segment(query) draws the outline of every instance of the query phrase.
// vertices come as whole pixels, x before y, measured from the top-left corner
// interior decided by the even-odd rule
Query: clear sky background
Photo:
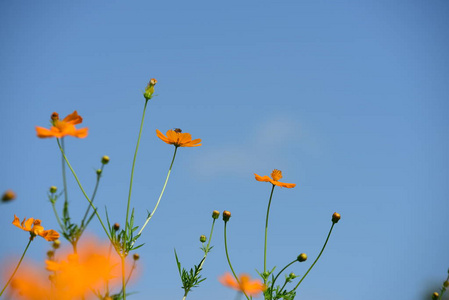
[[[12,225],[13,216],[41,218],[46,228],[58,228],[45,193],[52,184],[62,188],[59,151],[55,139],[37,139],[34,126],[47,126],[53,110],[64,116],[77,109],[90,133],[86,139],[66,138],[66,148],[71,162],[87,190],[92,190],[102,155],[109,155],[112,161],[106,167],[96,201],[101,210],[106,204],[112,221],[123,224],[131,165],[144,99],[141,94],[150,78],[157,77],[156,96],[149,103],[135,175],[132,203],[139,225],[156,203],[174,150],[155,136],[155,128],[164,131],[178,127],[203,140],[203,147],[180,148],[164,198],[142,237],[140,277],[129,289],[139,292],[129,299],[179,299],[183,298],[173,253],[175,247],[184,266],[191,266],[202,258],[198,236],[209,232],[212,210],[230,210],[233,216],[228,224],[229,250],[236,272],[257,276],[255,269],[262,269],[264,221],[271,184],[254,181],[254,173],[269,175],[274,167],[283,171],[285,182],[297,183],[296,189],[275,189],[270,217],[268,265],[281,267],[305,251],[310,260],[289,270],[302,275],[321,249],[335,210],[342,216],[320,261],[301,285],[297,299],[332,300],[429,299],[423,295],[441,286],[449,266],[448,136],[449,56],[449,2],[441,0],[315,1],[133,1],[2,1],[0,5],[0,91],[1,165],[0,190],[14,189],[18,196],[14,202],[1,205],[0,218],[3,235],[0,250],[0,265],[18,258],[27,243],[28,235]],[[223,223],[220,218],[211,243],[215,246],[204,265],[205,282],[187,297],[192,300],[234,299],[236,293],[221,285],[216,279],[228,270],[223,247]],[[80,220],[87,203],[69,175],[72,217]],[[42,239],[34,241],[26,260],[43,260],[49,245]],[[105,238],[97,220],[93,220],[90,231]]]

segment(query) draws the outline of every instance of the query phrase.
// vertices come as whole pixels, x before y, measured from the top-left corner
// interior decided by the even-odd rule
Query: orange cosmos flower
[[[59,233],[53,230],[44,230],[44,228],[41,224],[41,220],[31,218],[27,220],[26,217],[20,224],[20,219],[15,215],[14,214],[14,219],[12,223],[14,225],[22,229],[22,230],[30,232],[30,239],[32,240],[38,235],[42,237],[48,241],[53,241],[58,239],[59,237]]]
[[[269,182],[277,186],[289,188],[292,188],[296,186],[296,184],[291,183],[287,183],[279,182],[278,179],[279,181],[282,177],[282,171],[276,169],[275,168],[271,174],[271,178],[267,176],[260,176],[256,174],[254,174],[257,181]]]
[[[265,285],[261,281],[257,279],[255,280],[251,280],[249,275],[245,274],[240,274],[238,282],[230,273],[226,273],[218,279],[224,285],[246,294],[250,296],[256,296],[260,293],[266,290]]]
[[[68,135],[80,138],[85,138],[88,134],[88,128],[76,129],[75,125],[82,123],[82,117],[78,115],[77,111],[74,111],[73,113],[67,116],[62,120],[59,119],[59,113],[54,112],[51,117],[51,122],[53,126],[49,129],[37,126],[36,127],[37,136],[40,138],[50,138],[52,137],[61,138]]]
[[[182,133],[182,129],[177,128],[176,129],[167,131],[166,136],[161,133],[157,128],[156,130],[157,136],[163,141],[168,144],[172,144],[176,147],[192,147],[201,146],[201,139],[197,139],[193,140],[190,133]]]

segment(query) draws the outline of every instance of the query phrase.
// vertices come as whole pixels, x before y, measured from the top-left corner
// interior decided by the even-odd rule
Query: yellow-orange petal
[[[63,120],[63,121],[74,125],[82,123],[83,120],[81,116],[79,116],[76,110],[71,114],[67,115]]]
[[[46,128],[41,127],[37,126],[35,127],[37,135],[40,138],[48,138],[55,137],[55,133],[52,131]]]
[[[273,180],[269,177],[265,175],[266,176],[259,176],[259,175],[254,173],[255,177],[255,178],[257,181],[268,182],[272,182]]]
[[[48,241],[53,241],[57,240],[60,236],[59,233],[54,230],[50,229],[51,230],[46,230],[39,234],[42,237]]]
[[[168,130],[166,133],[167,138],[170,142],[170,144],[179,145],[179,141],[180,137],[178,133],[172,130]]]
[[[88,128],[80,128],[82,129],[75,130],[71,135],[76,137],[79,138],[83,138],[87,137],[88,133]]]
[[[224,285],[232,288],[238,290],[240,290],[240,286],[239,285],[233,276],[228,272],[219,278],[219,281]]]
[[[158,137],[163,141],[168,144],[172,144],[171,143],[167,137],[160,131],[157,128],[156,131],[157,137]]]
[[[275,181],[272,182],[272,183],[277,186],[288,188],[293,188],[297,185],[296,184],[290,183],[286,183]]]
[[[197,139],[190,141],[180,146],[185,147],[195,147],[203,145],[201,143],[201,139]]]

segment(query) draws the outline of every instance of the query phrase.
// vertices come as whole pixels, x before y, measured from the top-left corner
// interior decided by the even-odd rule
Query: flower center
[[[282,171],[276,169],[275,168],[271,174],[272,179],[275,181],[279,181],[282,177]]]

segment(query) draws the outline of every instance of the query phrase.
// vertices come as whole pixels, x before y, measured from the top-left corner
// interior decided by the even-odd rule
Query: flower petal
[[[63,119],[64,122],[75,125],[78,124],[82,123],[83,120],[81,116],[79,116],[76,110],[73,113],[67,116]]]
[[[288,188],[293,188],[297,185],[296,184],[292,183],[286,183],[275,181],[272,182],[272,183],[277,186]]]
[[[156,130],[157,137],[158,137],[163,141],[168,144],[171,144],[169,140],[162,132],[157,129]]]
[[[271,182],[273,181],[270,177],[265,175],[266,176],[261,177],[263,176],[259,176],[259,175],[254,173],[255,177],[256,180],[258,181],[267,182]]]
[[[54,230],[53,230],[49,229],[51,230],[46,230],[41,233],[39,233],[39,235],[48,241],[52,241],[56,240],[60,237],[59,233]]]

